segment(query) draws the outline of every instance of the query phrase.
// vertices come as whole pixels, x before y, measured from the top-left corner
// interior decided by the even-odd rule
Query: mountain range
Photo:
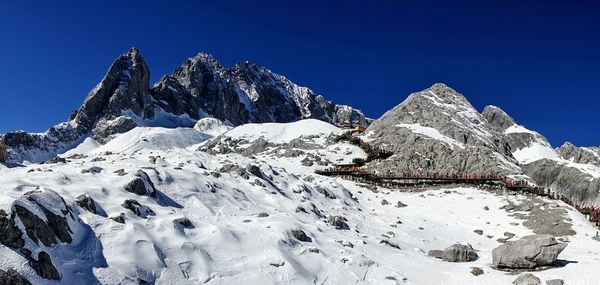
[[[593,284],[597,280],[598,244],[597,229],[577,210],[600,206],[600,147],[578,147],[568,142],[555,149],[542,134],[522,126],[499,107],[487,106],[479,113],[463,94],[440,82],[411,95],[377,119],[370,119],[357,109],[335,103],[263,67],[244,61],[227,69],[211,56],[201,52],[151,86],[148,66],[137,49],[131,49],[113,62],[105,76],[68,120],[41,133],[18,131],[0,135],[0,143],[8,147],[7,162],[0,165],[0,284],[509,284],[515,277],[498,266],[497,249],[534,240],[539,243],[508,252],[513,255],[538,249],[529,259],[514,261],[517,271],[550,257],[550,266],[532,268],[536,276],[549,282],[564,278],[568,284]],[[424,186],[397,188],[318,174],[325,169],[356,166],[358,160],[364,162],[361,171],[373,174],[416,173],[422,175],[494,175],[539,186],[560,196],[562,200],[523,194],[499,186],[465,185]]]

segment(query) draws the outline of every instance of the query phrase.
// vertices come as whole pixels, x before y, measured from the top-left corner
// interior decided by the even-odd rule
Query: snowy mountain
[[[67,122],[51,128],[43,134],[33,134],[20,131],[6,134],[0,137],[0,141],[11,148],[11,158],[15,161],[30,161],[37,162],[46,160],[80,143],[88,136],[102,143],[109,141],[114,135],[126,132],[138,126],[147,127],[192,127],[200,118],[213,117],[233,126],[251,122],[291,122],[306,118],[315,118],[337,125],[345,124],[368,125],[369,121],[361,112],[348,106],[335,104],[325,99],[308,88],[299,86],[282,76],[248,62],[239,63],[230,68],[226,68],[210,55],[202,53],[185,61],[171,76],[164,76],[151,89],[149,85],[150,71],[141,54],[137,49],[133,48],[115,60],[102,80],[88,95],[79,110],[73,113]]]
[[[355,109],[326,101],[323,97],[268,70],[245,61],[227,69],[209,54],[198,54],[150,88],[149,69],[135,48],[119,57],[69,120],[41,134],[15,132],[2,135],[0,142],[9,146],[9,162],[0,166],[0,284],[510,284],[519,272],[530,271],[543,281],[563,279],[569,284],[594,284],[598,278],[597,229],[575,208],[560,200],[513,191],[500,185],[455,184],[393,187],[344,176],[324,176],[322,170],[359,167],[357,161],[366,162],[357,174],[489,174],[537,183],[581,207],[600,206],[600,164],[598,148],[580,148],[568,143],[555,150],[543,136],[520,125],[499,107],[488,106],[480,114],[464,96],[441,82],[412,95],[374,122]],[[347,123],[369,126],[364,133],[338,127]]]
[[[505,112],[496,106],[487,106],[482,114],[496,130],[502,133],[509,145],[513,155],[519,162],[524,172],[539,184],[559,194],[576,205],[583,207],[596,206],[600,205],[600,160],[598,154],[598,148],[578,148],[568,142],[555,151],[545,137],[518,124]]]
[[[137,127],[103,144],[87,140],[64,156],[66,160],[51,164],[34,164],[24,167],[0,168],[1,208],[0,217],[0,275],[35,284],[390,284],[509,284],[516,277],[491,267],[492,251],[502,242],[536,233],[550,233],[570,242],[560,256],[570,264],[534,273],[543,280],[564,279],[570,284],[593,284],[598,256],[592,249],[599,243],[591,239],[596,230],[574,209],[559,201],[469,187],[405,191],[369,186],[344,179],[315,175],[313,170],[367,156],[362,149],[351,143],[331,139],[347,132],[320,120],[303,120],[292,123],[247,124],[228,130],[216,122],[204,124],[200,131],[194,128]],[[453,264],[427,255],[429,251],[446,247],[456,243],[469,244],[477,250],[477,261]],[[477,267],[484,275],[471,274]]]
[[[411,94],[406,100],[376,120],[368,127],[365,138],[372,143],[393,152],[393,156],[389,159],[372,163],[370,167],[379,172],[398,171],[436,172],[447,173],[490,173],[512,175],[519,175],[523,173],[511,153],[506,141],[468,101],[464,96],[444,84],[438,83],[423,91]]]

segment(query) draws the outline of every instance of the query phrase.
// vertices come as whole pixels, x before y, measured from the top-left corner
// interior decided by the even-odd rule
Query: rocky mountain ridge
[[[291,122],[307,118],[314,118],[338,125],[345,124],[368,125],[369,119],[360,111],[348,106],[335,104],[305,87],[298,86],[283,76],[274,73],[269,70],[246,61],[227,68],[210,55],[202,53],[188,59],[170,75],[164,75],[153,87],[149,85],[150,71],[139,50],[133,48],[115,60],[100,83],[88,94],[81,107],[71,115],[68,121],[53,127],[43,134],[28,133],[21,131],[13,132],[0,136],[0,142],[11,148],[11,160],[43,161],[76,145],[89,136],[103,143],[109,140],[113,135],[126,132],[138,126],[191,127],[200,119],[206,117],[213,117],[234,126],[246,123],[279,122]]]

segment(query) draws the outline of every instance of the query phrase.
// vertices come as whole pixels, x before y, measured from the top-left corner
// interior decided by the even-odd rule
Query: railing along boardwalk
[[[401,186],[434,185],[469,184],[470,185],[492,185],[501,186],[511,190],[520,190],[538,195],[547,195],[545,189],[537,186],[531,185],[526,181],[522,180],[516,180],[503,176],[491,174],[483,174],[461,173],[450,174],[428,173],[405,172],[394,174],[391,173],[387,174],[373,173],[365,170],[355,165],[348,164],[315,171],[316,174],[328,176],[337,176],[357,181],[390,187]]]

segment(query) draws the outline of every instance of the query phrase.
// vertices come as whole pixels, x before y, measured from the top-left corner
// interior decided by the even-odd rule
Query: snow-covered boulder
[[[201,119],[194,125],[194,129],[202,133],[215,137],[224,133],[230,130],[233,127],[224,123],[221,120],[214,118],[209,117]]]

